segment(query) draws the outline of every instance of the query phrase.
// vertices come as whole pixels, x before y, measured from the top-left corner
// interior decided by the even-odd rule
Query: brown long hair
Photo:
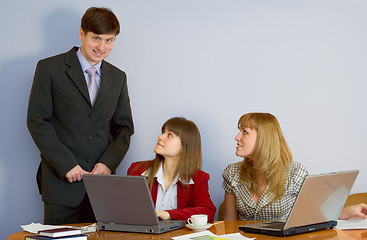
[[[285,184],[287,180],[290,167],[292,160],[292,155],[283,135],[278,121],[275,116],[269,113],[248,113],[240,117],[238,124],[238,128],[243,129],[247,127],[257,131],[257,138],[254,150],[248,158],[245,157],[241,167],[240,180],[246,182],[251,192],[259,193],[259,189],[255,178],[256,174],[260,174],[264,176],[268,183],[269,187],[268,191],[275,194],[274,200],[279,199],[284,194]]]
[[[201,168],[202,161],[201,144],[201,140],[200,133],[195,123],[182,117],[175,117],[168,120],[163,124],[162,128],[162,132],[165,130],[171,131],[175,134],[181,139],[182,149],[182,154],[174,177],[178,176],[184,181],[188,183],[193,176],[194,176],[195,172]],[[158,154],[157,154],[151,165],[147,168],[148,175],[147,180],[149,185],[151,186],[162,161],[164,161],[164,157]]]

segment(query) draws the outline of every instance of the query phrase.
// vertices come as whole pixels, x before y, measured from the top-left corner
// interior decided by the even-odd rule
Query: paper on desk
[[[219,236],[214,234],[208,230],[206,231],[198,232],[190,234],[174,237],[171,238],[174,240],[249,240],[254,238],[247,238],[243,236],[239,233],[230,234],[222,235]]]
[[[186,240],[195,239],[195,237],[206,236],[208,236],[215,237],[216,235],[207,230],[206,231],[198,232],[190,234],[174,237],[172,237],[172,239],[177,240]],[[203,239],[205,239],[204,237]]]
[[[227,239],[236,240],[252,240],[256,238],[248,238],[244,236],[237,232],[237,233],[228,234],[224,235],[220,235],[220,237]]]
[[[71,227],[69,226],[61,226],[45,225],[38,223],[32,223],[28,225],[23,225],[20,227],[24,228],[22,229],[28,232],[37,234],[40,231],[59,228],[67,227]]]
[[[337,221],[337,225],[335,228],[344,230],[351,229],[367,229],[367,219],[359,218],[354,218],[356,219],[344,220],[339,220]]]
[[[67,227],[72,228],[76,228],[81,229],[81,230],[83,234],[86,233],[95,232],[96,230],[96,224],[92,224],[87,226],[69,226],[51,225],[45,225],[38,223],[32,223],[28,225],[21,225],[22,229],[28,232],[37,234],[40,231],[52,229],[62,228]]]

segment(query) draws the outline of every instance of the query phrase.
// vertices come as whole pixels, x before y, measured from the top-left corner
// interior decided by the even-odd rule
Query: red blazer
[[[191,215],[200,214],[208,214],[208,222],[213,222],[216,210],[216,208],[210,198],[209,191],[208,182],[210,177],[209,174],[201,170],[198,170],[192,179],[195,184],[189,184],[188,187],[180,181],[178,181],[177,186],[177,209],[171,210],[167,210],[172,218],[172,219],[183,220],[187,220]],[[127,172],[128,175],[142,176],[140,175],[147,170],[152,161],[145,161],[143,162],[138,162],[132,163]],[[155,179],[151,191],[151,195],[155,206],[156,202],[158,187],[158,183]]]

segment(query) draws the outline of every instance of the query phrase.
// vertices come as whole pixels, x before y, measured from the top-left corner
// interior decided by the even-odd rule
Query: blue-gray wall
[[[203,169],[211,174],[210,192],[217,207],[223,199],[221,172],[230,163],[241,160],[234,155],[237,120],[243,113],[253,111],[271,112],[277,116],[296,160],[304,164],[311,173],[315,173],[357,168],[361,171],[352,192],[366,192],[367,175],[366,171],[367,117],[367,13],[367,2],[363,0],[206,0],[199,1],[193,0],[114,0],[106,1],[36,0],[32,1],[20,0],[16,1],[2,1],[0,5],[1,36],[0,41],[0,114],[0,238],[21,230],[20,225],[36,222],[42,223],[43,206],[36,187],[35,174],[39,159],[39,153],[26,128],[26,117],[27,103],[36,64],[39,59],[67,51],[74,45],[79,45],[78,33],[81,16],[90,5],[111,7],[121,22],[122,32],[118,37],[114,50],[107,60],[127,72],[129,88],[136,130],[129,152],[118,170],[118,174],[125,174],[130,162],[154,158],[153,149],[162,123],[172,116],[184,116],[196,122],[201,131],[203,146]]]

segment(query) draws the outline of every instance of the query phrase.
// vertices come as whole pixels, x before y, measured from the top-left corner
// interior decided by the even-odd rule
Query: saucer
[[[194,231],[203,231],[209,229],[213,224],[206,223],[208,224],[205,225],[200,227],[196,227],[190,224],[186,224],[186,227]]]

